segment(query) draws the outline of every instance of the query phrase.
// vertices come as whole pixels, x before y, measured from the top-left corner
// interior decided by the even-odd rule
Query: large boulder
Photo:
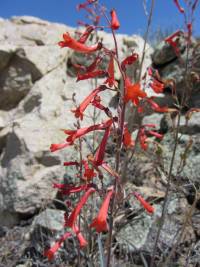
[[[62,181],[66,170],[62,167],[62,161],[76,159],[78,153],[70,147],[62,151],[50,153],[49,148],[52,143],[62,143],[66,137],[60,129],[73,128],[76,121],[71,111],[75,105],[71,97],[75,93],[76,104],[80,103],[95,86],[89,81],[83,81],[77,84],[72,74],[73,70],[69,64],[69,60],[76,63],[85,63],[88,57],[74,52],[68,48],[60,49],[57,44],[62,38],[62,34],[67,31],[74,35],[74,29],[62,24],[52,23],[32,17],[24,16],[22,17],[14,17],[9,20],[0,19],[0,91],[1,95],[0,106],[0,158],[1,162],[0,171],[0,224],[10,226],[18,223],[20,219],[34,214],[46,203],[51,202],[56,196],[56,190],[51,189],[54,181]],[[116,35],[118,42],[120,59],[125,58],[133,49],[141,55],[145,40],[138,36],[121,35]],[[114,49],[114,43],[110,34],[101,32],[99,36],[104,44],[110,48]],[[92,124],[93,107],[87,109],[85,119],[81,126]],[[104,105],[107,105],[114,94],[111,90],[102,93]],[[150,54],[151,50],[148,45],[147,55],[144,64],[144,68],[150,64]],[[75,173],[68,169],[67,174],[73,177]],[[105,115],[99,115],[98,121],[104,120]],[[89,148],[84,148],[84,153],[90,153]],[[120,80],[120,73],[116,73],[116,78]],[[103,59],[103,65],[107,64],[107,59]],[[105,79],[101,79],[98,83],[102,83]],[[112,108],[113,113],[117,112]]]

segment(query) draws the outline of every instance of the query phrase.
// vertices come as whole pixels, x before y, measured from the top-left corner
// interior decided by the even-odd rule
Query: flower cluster
[[[127,66],[134,64],[139,60],[139,55],[133,52],[120,62],[117,51],[117,47],[113,50],[106,48],[101,41],[90,46],[88,40],[92,33],[98,29],[102,29],[105,27],[98,24],[101,22],[101,16],[105,16],[109,24],[107,27],[111,29],[112,33],[115,39],[115,31],[119,29],[120,23],[115,10],[111,10],[109,18],[103,8],[98,15],[96,9],[91,7],[99,5],[97,1],[86,0],[88,1],[78,5],[77,10],[83,9],[88,12],[93,23],[90,25],[80,22],[80,24],[86,28],[79,36],[79,38],[75,38],[68,32],[63,34],[63,40],[57,44],[62,48],[69,48],[81,53],[90,54],[94,55],[94,60],[89,66],[75,65],[78,71],[77,76],[77,81],[92,79],[100,77],[105,79],[100,86],[92,90],[72,112],[79,122],[83,120],[87,107],[92,106],[105,114],[107,118],[103,122],[85,127],[79,127],[76,129],[61,129],[67,136],[63,143],[56,144],[52,144],[50,148],[51,152],[66,148],[75,145],[76,141],[95,131],[102,131],[103,135],[99,145],[94,153],[82,158],[80,161],[68,161],[64,162],[64,166],[74,166],[79,172],[79,183],[75,184],[54,184],[53,187],[60,191],[63,195],[68,196],[79,192],[81,196],[78,202],[69,215],[65,214],[65,221],[64,225],[68,230],[51,248],[44,252],[49,259],[52,259],[55,253],[66,239],[75,235],[81,247],[87,246],[87,242],[79,228],[78,218],[83,207],[86,205],[89,198],[92,194],[98,194],[102,199],[102,203],[98,213],[95,218],[91,221],[89,227],[94,228],[97,233],[109,231],[109,227],[107,221],[110,204],[115,198],[117,193],[116,184],[120,183],[119,167],[113,170],[111,166],[105,161],[106,147],[110,135],[117,136],[117,143],[118,149],[130,150],[134,148],[135,142],[132,138],[131,134],[125,121],[125,109],[128,103],[130,103],[137,108],[140,113],[143,105],[148,103],[154,112],[168,112],[168,107],[160,107],[145,91],[145,87],[143,81],[132,82],[126,71]],[[114,116],[109,108],[102,103],[102,96],[106,90],[118,91],[120,95],[120,102],[117,116]],[[147,150],[148,136],[154,136],[162,139],[162,135],[152,129],[156,125],[141,125],[138,131],[138,139],[142,149]],[[155,75],[155,71],[152,68],[148,70],[149,82],[148,87],[158,94],[163,92],[165,86],[162,80]],[[98,188],[97,179],[103,180],[103,172],[107,172],[115,182],[108,188]],[[154,209],[151,205],[142,198],[142,196],[135,192],[134,196],[149,213],[153,213]],[[121,93],[118,87],[118,83],[115,78],[115,69],[117,65],[122,77],[124,88]],[[108,58],[107,70],[101,68],[101,62],[104,57]],[[173,42],[173,36],[170,40]]]

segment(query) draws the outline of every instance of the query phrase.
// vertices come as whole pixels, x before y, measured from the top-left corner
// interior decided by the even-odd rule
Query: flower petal
[[[147,211],[150,213],[153,213],[154,211],[154,207],[149,204],[141,195],[136,192],[133,193],[134,195],[141,204],[145,209]]]
[[[107,218],[110,201],[114,191],[111,188],[107,194],[102,204],[98,214],[96,218],[95,217],[90,225],[91,228],[95,228],[98,233],[106,231],[108,231]]]
[[[67,232],[66,232],[51,248],[45,251],[44,252],[44,256],[48,257],[49,262],[50,261],[53,260],[54,257],[56,252],[57,252],[61,245],[65,240],[71,236],[71,233]]]
[[[102,48],[102,44],[101,43],[97,43],[96,45],[91,46],[87,46],[84,44],[79,42],[70,36],[70,35],[68,32],[63,34],[63,41],[59,42],[58,45],[62,47],[68,47],[76,51],[83,53],[89,53],[94,52],[101,49]]]
[[[90,195],[91,194],[95,192],[95,189],[93,188],[89,188],[82,197],[79,202],[65,222],[65,226],[68,227],[73,227],[80,212],[82,207],[84,206],[87,200]]]

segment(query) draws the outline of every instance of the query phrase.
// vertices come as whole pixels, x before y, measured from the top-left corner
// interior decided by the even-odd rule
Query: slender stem
[[[139,82],[141,78],[143,65],[144,61],[145,53],[148,37],[151,24],[152,20],[154,7],[155,1],[156,0],[152,0],[151,3],[150,12],[148,17],[147,26],[144,38],[144,44],[143,49],[141,63],[140,68],[139,79],[138,78]]]
[[[105,267],[104,258],[105,260],[103,249],[101,237],[101,234],[98,234],[97,239],[99,251],[100,259],[100,265],[101,267]]]
[[[175,143],[172,155],[168,177],[167,187],[163,204],[162,209],[159,228],[157,233],[152,256],[150,267],[153,267],[155,259],[157,246],[161,232],[164,222],[165,218],[167,205],[168,197],[171,186],[171,184],[172,172],[175,159],[176,151],[178,144],[178,140],[179,140],[178,136],[180,125],[181,114],[181,110],[184,104],[184,102],[186,99],[187,81],[189,54],[190,47],[190,43],[187,43],[186,57],[185,72],[184,78],[185,80],[186,87],[184,91],[183,92],[182,97],[180,102],[179,108],[180,106],[180,112],[179,110],[178,116],[177,125],[175,133]]]
[[[123,136],[123,130],[124,126],[125,114],[126,105],[124,101],[123,102],[123,98],[125,91],[124,89],[123,92],[121,96],[119,106],[120,104],[121,108],[119,112],[118,110],[119,119],[118,138],[117,147],[116,158],[116,162],[115,171],[117,172],[119,171],[120,159],[120,155],[122,142]],[[111,251],[112,245],[113,225],[113,220],[114,222],[113,215],[115,207],[117,190],[118,184],[117,179],[115,179],[114,186],[114,190],[115,194],[113,195],[110,206],[110,210],[109,227],[108,246],[107,251],[107,260],[106,267],[110,267]],[[118,47],[115,33],[113,29],[111,28],[115,47],[116,55],[116,60],[123,79],[123,89],[125,86],[125,75],[121,68],[121,66],[119,60]],[[106,14],[104,12],[104,16],[110,25],[110,22]]]
[[[83,158],[82,153],[82,141],[80,137],[79,139],[79,155],[80,167],[79,172],[81,179],[82,177],[83,170],[82,161]],[[80,246],[78,246],[78,266],[80,265],[81,261],[81,255]],[[81,213],[79,215],[78,222],[79,230],[81,226]],[[80,122],[81,121],[77,120],[78,129],[80,129],[81,128],[80,123]],[[80,193],[79,195],[79,200],[80,198]]]
[[[190,220],[193,213],[195,209],[196,204],[198,200],[197,194],[195,194],[195,199],[192,205],[186,215],[185,220],[182,227],[180,234],[177,240],[169,254],[167,258],[162,267],[166,267],[169,266],[170,262],[171,262],[171,258],[172,258],[176,250],[178,245],[181,241],[182,237],[183,238],[186,226],[187,226],[189,220]]]
[[[146,51],[146,48],[149,32],[152,20],[154,8],[155,0],[152,0],[151,3],[150,12],[148,17],[147,26],[144,38],[144,44],[143,48],[141,61],[139,73],[138,80],[139,81],[141,80],[143,64],[144,64],[144,60]],[[139,135],[139,130],[138,132],[135,141],[135,146],[133,150],[128,152],[125,156],[121,180],[123,184],[124,183],[126,182],[126,178],[127,174],[128,165],[130,162],[135,152],[136,148],[139,138],[138,133]],[[138,112],[137,114],[136,116],[138,116]],[[135,116],[135,114],[133,115]]]
[[[178,142],[178,134],[180,125],[180,121],[181,115],[179,111],[177,126],[175,134],[175,141],[174,148],[172,154],[171,162],[170,163],[170,167],[167,180],[167,186],[164,200],[162,208],[162,212],[161,215],[159,228],[157,233],[154,245],[152,257],[150,265],[150,267],[154,267],[154,263],[155,259],[157,246],[161,231],[164,223],[166,212],[168,197],[171,186],[172,171],[173,169],[174,161],[176,153]]]

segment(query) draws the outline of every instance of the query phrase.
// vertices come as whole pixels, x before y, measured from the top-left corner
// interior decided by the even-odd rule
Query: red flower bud
[[[149,204],[141,195],[136,192],[133,193],[134,195],[141,204],[145,209],[147,211],[150,213],[153,213],[154,211],[154,207]]]
[[[68,33],[63,34],[63,38],[64,40],[59,42],[58,45],[62,47],[68,47],[75,50],[76,51],[83,53],[89,53],[94,52],[101,49],[102,48],[102,44],[100,43],[97,44],[89,47],[84,44],[79,42],[70,36],[71,35],[67,32]]]
[[[113,30],[117,30],[120,26],[119,19],[118,21],[117,15],[115,10],[113,10],[115,9],[111,10],[110,15],[111,13],[111,27]]]
[[[101,77],[106,75],[106,71],[102,70],[93,70],[95,71],[85,73],[83,74],[78,74],[77,76],[77,80],[76,80],[77,82],[81,80],[85,80],[91,78]]]
[[[111,55],[108,67],[108,77],[107,79],[104,83],[109,85],[109,87],[116,86],[117,84],[116,80],[115,82],[114,73],[114,59],[113,55]]]
[[[44,256],[48,257],[49,262],[51,259],[52,261],[54,257],[56,252],[57,252],[61,245],[65,240],[71,236],[71,233],[67,232],[60,238],[60,240],[59,241],[55,243],[52,247],[44,252]]]
[[[125,126],[124,129],[123,138],[123,142],[124,146],[128,148],[129,147],[133,147],[135,143],[132,139],[131,135],[128,130],[127,126]]]

